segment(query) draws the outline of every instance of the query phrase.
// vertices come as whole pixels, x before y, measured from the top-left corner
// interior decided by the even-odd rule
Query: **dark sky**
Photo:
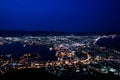
[[[120,31],[120,0],[0,0],[0,30],[43,30],[62,31],[67,31],[80,32],[80,31],[84,32],[88,31],[92,32],[93,31],[97,32],[100,31]]]

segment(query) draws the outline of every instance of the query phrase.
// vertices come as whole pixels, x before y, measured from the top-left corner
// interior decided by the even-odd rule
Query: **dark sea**
[[[58,59],[55,57],[56,51],[52,50],[51,52],[48,47],[44,45],[31,45],[33,46],[29,45],[23,46],[23,44],[18,42],[13,42],[15,43],[9,43],[2,45],[0,45],[0,54],[12,54],[12,56],[14,59],[18,59],[22,56],[27,53],[34,54],[38,53],[40,56],[40,60],[42,61],[54,60]]]

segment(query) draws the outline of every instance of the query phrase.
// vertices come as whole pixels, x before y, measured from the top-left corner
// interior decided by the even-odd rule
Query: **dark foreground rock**
[[[104,74],[96,73],[96,76],[89,75],[85,76],[83,76],[72,74],[72,76],[65,76],[59,77],[53,74],[47,72],[47,70],[46,72],[44,68],[40,68],[42,69],[29,69],[17,70],[11,71],[5,74],[1,77],[0,76],[0,80],[120,80],[120,77],[118,76],[116,76],[112,74]]]
[[[43,69],[25,69],[21,70],[17,70],[11,71],[3,75],[3,80],[60,80],[59,77],[56,76],[47,72]]]

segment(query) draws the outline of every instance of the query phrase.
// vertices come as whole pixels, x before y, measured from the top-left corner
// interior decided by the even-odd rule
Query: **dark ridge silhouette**
[[[69,32],[55,31],[31,31],[17,30],[12,30],[14,31],[10,30],[0,30],[0,36],[4,37],[8,36],[15,37],[13,36],[18,36],[18,37],[26,35],[31,36],[49,36],[47,35],[52,36],[53,35],[54,37],[54,35],[58,36],[61,35],[68,35],[72,34],[77,35],[103,35],[116,34],[120,34],[120,32]]]
[[[0,80],[1,80],[2,76],[2,72],[0,70]]]
[[[5,31],[0,31],[0,36],[6,37],[7,36],[15,37],[14,36],[20,37],[25,35],[28,36],[45,36],[52,35],[50,36],[55,35],[66,35],[70,33],[64,32],[50,31],[26,31],[18,30],[14,31],[4,30]]]
[[[83,76],[85,75],[79,75],[79,73],[76,74],[72,73],[71,72],[71,76],[68,76],[68,74],[66,74],[63,76],[59,77],[53,74],[47,72],[47,70],[46,72],[44,68],[38,69],[33,68],[29,69],[17,70],[15,70],[8,72],[1,77],[0,76],[1,79],[0,80],[120,80],[120,77],[118,76],[113,75],[113,73],[105,74],[103,74],[96,72],[95,71],[96,75],[89,75]]]
[[[114,49],[119,50],[120,50],[120,36],[113,36],[115,37],[110,36],[108,37],[101,37],[95,44],[99,45],[100,46]]]
[[[49,73],[43,69],[34,69],[33,68],[29,69],[17,70],[11,71],[3,75],[3,80],[62,80],[60,78],[54,75]]]

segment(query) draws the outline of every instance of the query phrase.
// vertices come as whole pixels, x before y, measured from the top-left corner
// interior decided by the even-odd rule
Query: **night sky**
[[[0,30],[26,30],[30,31],[41,30],[55,31],[80,32],[84,32],[88,31],[93,32],[93,31],[98,32],[102,32],[111,31],[109,32],[118,31],[119,33],[120,29],[120,0],[0,0]]]

